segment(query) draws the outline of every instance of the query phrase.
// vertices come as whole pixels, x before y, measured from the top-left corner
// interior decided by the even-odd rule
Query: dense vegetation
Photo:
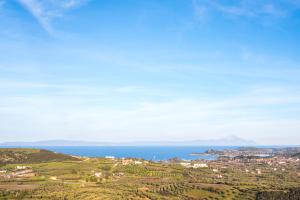
[[[300,158],[300,153],[296,153],[291,156],[296,157]]]
[[[300,200],[300,188],[292,188],[287,191],[267,191],[259,192],[257,195],[257,200],[292,200]]]

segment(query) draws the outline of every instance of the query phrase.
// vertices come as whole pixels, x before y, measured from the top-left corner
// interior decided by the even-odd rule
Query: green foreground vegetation
[[[75,199],[86,200],[109,199],[187,199],[235,200],[252,199],[300,199],[299,194],[300,181],[299,174],[299,163],[289,164],[275,170],[268,165],[260,162],[250,163],[230,162],[211,161],[206,163],[208,167],[186,167],[179,161],[174,160],[167,162],[154,162],[138,159],[91,158],[82,158],[59,154],[44,150],[24,149],[0,149],[0,199],[43,199],[60,200]],[[258,167],[261,173],[256,173]]]

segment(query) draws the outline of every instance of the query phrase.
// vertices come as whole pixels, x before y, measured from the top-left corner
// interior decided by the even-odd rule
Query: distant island
[[[235,136],[229,136],[224,138],[205,140],[197,140],[175,141],[143,141],[121,142],[97,142],[85,141],[63,140],[46,140],[42,141],[24,142],[6,142],[0,143],[0,146],[5,147],[23,147],[46,146],[253,146],[257,144],[254,141],[248,140]]]

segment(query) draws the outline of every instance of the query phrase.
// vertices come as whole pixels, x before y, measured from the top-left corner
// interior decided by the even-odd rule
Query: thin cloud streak
[[[49,33],[53,33],[53,28],[51,24],[51,23],[54,18],[61,17],[66,11],[80,6],[87,2],[87,0],[60,0],[62,1],[56,0],[47,0],[43,1],[35,0],[18,0],[20,4],[22,4],[37,20],[42,27]]]
[[[242,17],[255,18],[274,17],[279,18],[283,18],[287,16],[296,10],[300,9],[300,5],[299,1],[286,1],[282,0],[276,1],[267,1],[251,0],[247,0],[237,1],[231,4],[226,4],[219,1],[212,0],[206,1],[193,0],[194,12],[199,13],[199,15],[204,17],[203,10],[206,10],[206,14],[210,13],[207,11],[216,11],[229,16]]]

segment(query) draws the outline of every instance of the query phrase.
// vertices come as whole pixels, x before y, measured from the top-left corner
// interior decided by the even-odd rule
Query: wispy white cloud
[[[299,1],[292,0],[288,1],[284,0],[273,1],[269,0],[264,1],[256,0],[251,0],[233,1],[229,3],[228,2],[212,0],[206,0],[202,1],[198,0],[193,0],[194,11],[200,15],[204,15],[203,14],[202,10],[211,11],[216,11],[226,15],[237,17],[248,17],[252,18],[271,17],[277,17],[279,18],[288,16],[292,12],[300,8],[300,4]],[[199,7],[202,8],[199,11]]]
[[[80,6],[87,2],[89,0],[42,0],[44,1],[38,0],[18,0],[38,21],[41,26],[47,31],[50,33],[54,31],[53,30],[51,23],[53,19],[57,17],[61,17],[65,12],[69,10]]]

